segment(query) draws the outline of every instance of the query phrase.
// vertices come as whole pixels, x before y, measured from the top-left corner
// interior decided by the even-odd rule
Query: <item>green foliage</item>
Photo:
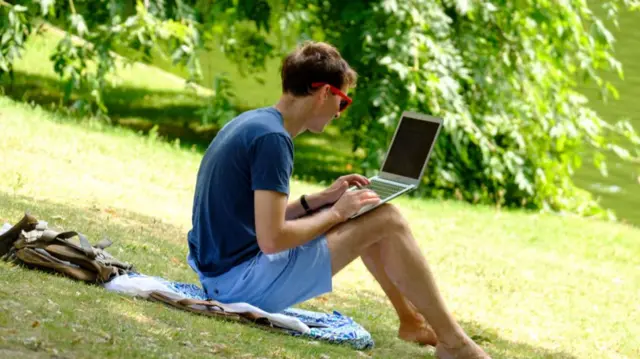
[[[20,53],[23,49],[26,38],[32,31],[31,25],[26,19],[27,8],[21,5],[11,5],[0,0],[0,27],[1,31],[0,40],[0,76],[6,73],[12,73],[13,68],[11,64],[19,58]]]
[[[181,0],[170,5],[161,0],[154,1],[152,7],[149,1],[139,1],[133,6],[129,1],[101,0],[58,1],[54,0],[23,1],[23,5],[12,5],[3,3],[3,11],[8,12],[8,21],[3,17],[0,26],[5,39],[0,47],[3,56],[0,62],[1,68],[5,71],[10,71],[12,62],[20,53],[24,39],[32,33],[33,26],[44,21],[52,22],[66,30],[66,35],[58,44],[55,52],[50,56],[55,71],[64,82],[67,99],[73,91],[84,95],[75,106],[89,107],[93,104],[97,106],[97,113],[108,113],[101,96],[108,85],[106,76],[115,71],[116,47],[133,49],[138,56],[132,59],[149,60],[153,52],[166,56],[170,56],[174,64],[186,66],[192,79],[200,78],[200,70],[195,51],[201,46],[195,21],[190,17],[191,11]]]
[[[214,78],[213,85],[212,83],[213,94],[209,99],[207,105],[198,112],[204,125],[209,125],[214,124],[220,127],[237,115],[237,112],[232,102],[235,95],[231,89],[232,85],[226,74],[220,74]]]
[[[601,119],[578,91],[578,85],[589,81],[600,89],[603,97],[618,96],[615,88],[600,75],[612,70],[622,76],[621,64],[613,56],[614,39],[607,26],[617,26],[618,11],[638,7],[638,0],[611,0],[600,2],[608,18],[595,17],[586,1],[559,2],[526,0],[501,2],[453,0],[301,1],[273,0],[176,1],[164,0],[138,1],[135,5],[125,0],[34,0],[15,6],[2,2],[2,11],[9,16],[1,24],[3,34],[0,63],[7,72],[35,23],[42,19],[63,25],[69,34],[52,55],[56,72],[66,81],[67,91],[85,91],[101,112],[106,110],[101,99],[106,77],[114,68],[113,48],[134,49],[133,59],[147,61],[157,53],[170,57],[175,65],[187,66],[192,81],[201,80],[197,51],[215,43],[244,73],[257,74],[268,59],[280,56],[302,39],[325,40],[335,45],[359,73],[359,85],[353,92],[355,103],[339,123],[343,134],[350,138],[354,149],[364,153],[360,169],[371,172],[377,168],[400,115],[405,108],[442,117],[445,123],[421,188],[423,194],[439,197],[455,197],[474,202],[591,214],[602,212],[588,194],[574,186],[571,176],[581,164],[585,151],[593,148],[593,163],[606,175],[605,152],[630,161],[639,155],[640,138],[628,122],[609,124]],[[214,80],[216,95],[200,113],[206,124],[222,124],[234,115],[228,80],[221,76]],[[87,41],[74,42],[71,34]]]
[[[589,215],[602,212],[589,195],[574,185],[570,176],[580,164],[586,147],[595,147],[594,163],[605,171],[602,151],[610,151],[624,159],[632,159],[628,146],[638,148],[640,139],[627,121],[611,125],[601,119],[589,106],[586,98],[576,90],[581,81],[592,81],[602,90],[603,96],[616,95],[614,87],[600,76],[601,72],[612,69],[622,73],[620,64],[613,56],[613,36],[584,3],[524,1],[493,4],[489,2],[445,1],[386,1],[313,2],[313,21],[307,23],[307,33],[323,30],[324,39],[337,46],[359,73],[358,87],[354,92],[355,101],[346,119],[340,121],[343,131],[353,138],[354,148],[366,149],[365,168],[376,169],[402,111],[408,109],[443,117],[445,121],[444,129],[432,156],[422,191],[432,196],[461,198],[468,201],[576,212]],[[614,21],[619,6],[636,7],[637,1],[611,1],[603,3]]]

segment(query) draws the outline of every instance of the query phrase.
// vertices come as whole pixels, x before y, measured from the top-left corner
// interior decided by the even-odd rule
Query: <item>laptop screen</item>
[[[420,175],[428,155],[438,132],[439,123],[410,118],[405,116],[402,119],[383,167],[381,171],[407,177],[417,179]]]

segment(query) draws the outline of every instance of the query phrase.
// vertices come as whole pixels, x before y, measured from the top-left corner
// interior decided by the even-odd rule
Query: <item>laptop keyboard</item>
[[[379,181],[372,179],[369,185],[364,187],[365,188],[372,190],[377,193],[381,200],[384,200],[389,197],[404,189],[406,187]]]

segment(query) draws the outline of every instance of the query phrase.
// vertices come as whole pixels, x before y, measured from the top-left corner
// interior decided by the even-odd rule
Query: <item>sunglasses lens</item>
[[[340,105],[340,111],[344,111],[347,107],[348,106],[348,102],[345,100],[341,100]]]

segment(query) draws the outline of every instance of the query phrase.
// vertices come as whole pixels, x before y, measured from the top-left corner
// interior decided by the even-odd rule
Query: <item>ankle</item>
[[[464,332],[462,329],[455,329],[445,334],[439,333],[438,338],[439,342],[447,349],[458,349],[468,345],[471,340]]]
[[[398,337],[403,340],[409,342],[416,343],[420,345],[427,345],[434,346],[438,343],[437,337],[435,333],[427,322],[420,324],[411,323],[413,324],[401,324],[398,333]]]
[[[418,327],[425,326],[427,323],[425,319],[421,314],[417,313],[408,313],[410,314],[406,314],[399,317],[400,324],[401,328],[403,326]]]

